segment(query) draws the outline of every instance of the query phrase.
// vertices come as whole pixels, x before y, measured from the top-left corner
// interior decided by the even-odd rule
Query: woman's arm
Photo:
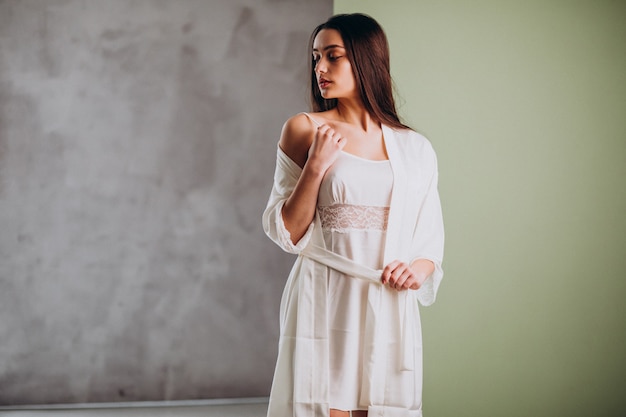
[[[305,115],[297,115],[288,120],[283,127],[279,144],[282,150],[303,169],[294,190],[282,206],[282,217],[286,228],[290,234],[292,242],[296,244],[305,234],[314,217],[321,182],[326,172],[335,160],[347,141],[329,126],[324,124],[312,132],[311,123]]]

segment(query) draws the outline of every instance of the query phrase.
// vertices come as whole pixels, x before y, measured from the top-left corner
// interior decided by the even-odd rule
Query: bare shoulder
[[[308,117],[304,114],[300,113],[288,119],[283,126],[279,143],[280,148],[295,162],[302,168],[307,160],[308,152],[314,137],[316,128]]]

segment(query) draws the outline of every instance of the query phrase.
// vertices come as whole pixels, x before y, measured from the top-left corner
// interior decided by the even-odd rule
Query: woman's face
[[[350,62],[346,55],[346,52],[342,38],[339,32],[334,29],[322,29],[316,36],[313,43],[313,49],[314,69],[322,97],[326,99],[341,98],[353,98],[358,97],[356,90],[356,83]]]

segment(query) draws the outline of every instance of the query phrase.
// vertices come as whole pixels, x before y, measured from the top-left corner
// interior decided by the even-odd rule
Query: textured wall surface
[[[0,404],[186,399],[268,395],[277,347],[279,298],[292,258],[282,253],[263,234],[259,220],[270,191],[276,144],[282,123],[291,114],[306,109],[305,87],[308,37],[313,27],[332,13],[332,2],[235,0],[193,1],[3,0],[0,9]]]

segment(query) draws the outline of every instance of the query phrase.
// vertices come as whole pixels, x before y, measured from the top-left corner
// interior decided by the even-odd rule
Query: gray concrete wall
[[[332,1],[188,0],[168,1],[146,0],[3,0],[0,9],[0,404],[189,399],[268,395],[275,360],[278,331],[278,303],[292,258],[281,252],[263,234],[259,220],[271,187],[276,145],[282,123],[289,115],[307,108],[305,87],[308,37],[313,27],[332,13]]]

